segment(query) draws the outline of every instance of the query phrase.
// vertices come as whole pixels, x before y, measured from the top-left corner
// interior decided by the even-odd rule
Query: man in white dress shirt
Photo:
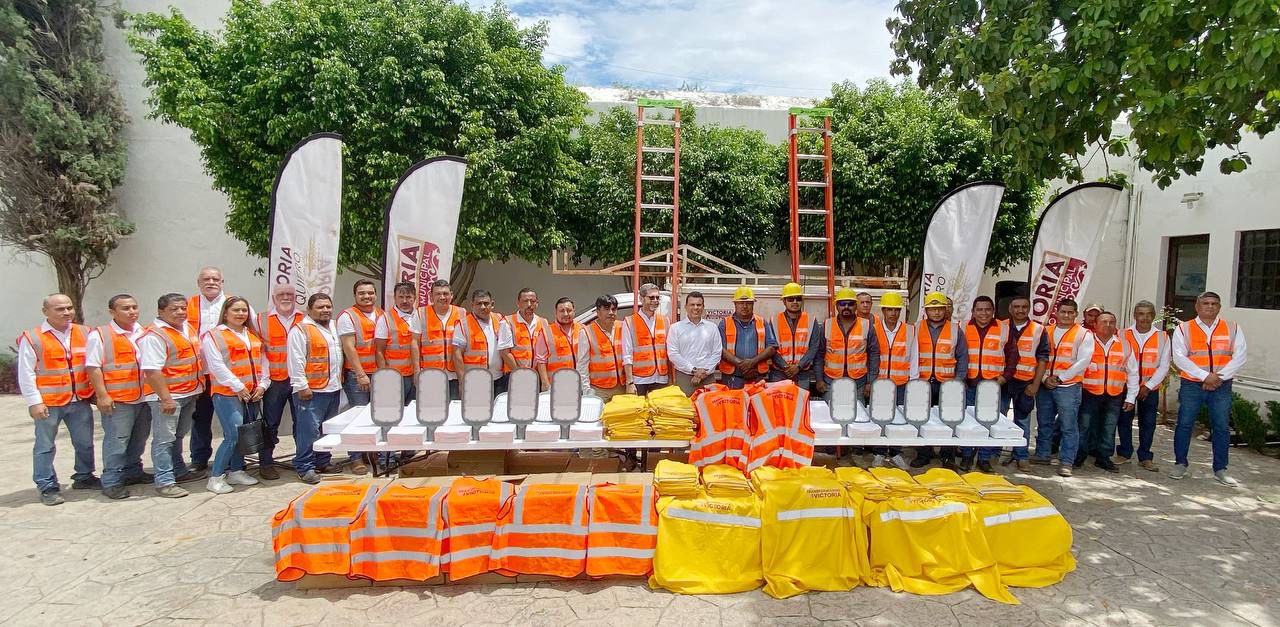
[[[687,294],[684,303],[686,318],[671,325],[667,338],[667,354],[674,370],[674,382],[687,395],[692,395],[695,389],[718,381],[720,377],[718,366],[721,356],[722,344],[717,325],[703,318],[705,299],[701,292],[694,291]]]
[[[1055,326],[1046,332],[1050,347],[1050,357],[1036,401],[1037,415],[1036,445],[1032,463],[1048,464],[1055,430],[1061,433],[1058,475],[1071,478],[1073,465],[1079,445],[1079,413],[1082,400],[1082,385],[1084,372],[1092,359],[1094,351],[1094,335],[1076,322],[1078,306],[1074,300],[1064,299],[1057,303]]]
[[[1132,433],[1132,422],[1136,415],[1138,422],[1138,441],[1137,454],[1139,465],[1147,471],[1158,471],[1151,448],[1155,430],[1159,402],[1160,388],[1168,372],[1170,360],[1170,339],[1168,334],[1153,325],[1157,310],[1152,302],[1144,300],[1136,304],[1133,311],[1135,324],[1124,331],[1122,335],[1135,359],[1138,369],[1139,384],[1128,391],[1125,402],[1117,427],[1117,444],[1113,462],[1119,465],[1127,464],[1135,454]]]
[[[199,367],[199,341],[194,326],[188,320],[187,302],[181,294],[171,293],[159,297],[157,318],[138,341],[141,368],[152,391],[146,398],[151,416],[151,453],[155,477],[154,484],[158,495],[167,498],[181,498],[189,493],[176,484],[206,478],[207,470],[195,468],[184,463],[182,451],[183,439],[192,428],[193,416],[204,387],[204,380]]]
[[[187,301],[187,320],[193,327],[197,341],[205,333],[218,325],[224,303],[228,295],[224,290],[223,276],[219,268],[209,266],[200,269],[197,278],[198,293],[189,297]],[[213,452],[212,441],[212,421],[214,414],[210,389],[211,385],[206,374],[202,372],[203,390],[196,400],[190,432],[189,453],[191,457],[190,469],[196,472],[206,470]],[[257,314],[250,305],[250,319],[255,321]]]

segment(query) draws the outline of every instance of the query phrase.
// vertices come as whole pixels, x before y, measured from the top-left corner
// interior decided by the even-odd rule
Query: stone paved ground
[[[777,601],[756,592],[725,596],[689,597],[651,591],[641,583],[570,582],[541,584],[302,591],[274,580],[268,518],[305,487],[292,477],[218,497],[203,490],[203,482],[188,485],[191,497],[166,501],[144,487],[128,500],[113,503],[94,492],[63,490],[69,502],[54,509],[40,505],[30,480],[31,428],[19,397],[0,399],[0,555],[6,567],[0,585],[0,623],[25,625],[158,624],[294,625],[315,624],[627,624],[812,624],[820,622],[939,625],[1124,624],[1193,625],[1280,624],[1280,461],[1234,449],[1232,469],[1244,486],[1234,491],[1220,487],[1210,478],[1206,443],[1194,443],[1194,477],[1180,482],[1130,466],[1117,477],[1089,467],[1070,480],[1058,479],[1046,466],[1013,477],[1048,496],[1073,525],[1079,568],[1058,585],[1042,590],[1016,590],[1021,606],[1004,606],[967,591],[936,598],[865,588],[839,593],[814,593]],[[65,483],[71,475],[71,446],[64,432],[59,440],[58,472]],[[1163,427],[1157,441],[1158,463],[1170,466],[1171,433]]]

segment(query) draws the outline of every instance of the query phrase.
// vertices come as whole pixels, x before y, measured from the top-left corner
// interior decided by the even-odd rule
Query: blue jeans
[[[95,465],[93,426],[93,413],[88,400],[75,400],[67,405],[59,407],[48,407],[49,417],[39,420],[33,420],[35,435],[33,451],[33,480],[39,492],[56,491],[60,488],[54,467],[54,460],[56,449],[55,442],[59,423],[65,422],[72,441],[75,456],[73,480],[87,479],[93,476]]]
[[[247,404],[236,396],[214,395],[212,401],[223,434],[223,438],[214,456],[210,474],[217,476],[222,475],[230,471],[244,471],[244,456],[237,452],[238,428],[247,421],[251,422],[257,418],[258,406],[257,402]]]
[[[1136,413],[1138,421],[1138,440],[1137,457],[1140,462],[1153,460],[1151,449],[1156,424],[1159,401],[1159,390],[1154,390],[1143,400],[1135,400],[1135,410],[1121,413],[1117,428],[1118,441],[1116,447],[1116,454],[1126,458],[1133,458],[1134,450],[1132,435],[1132,423]]]
[[[183,459],[183,439],[192,428],[193,417],[200,395],[195,395],[176,400],[178,407],[177,413],[172,415],[162,414],[159,401],[149,402],[151,416],[152,456],[155,477],[154,486],[161,487],[176,484],[176,478],[185,475],[188,471],[187,466]]]
[[[293,400],[290,381],[286,379],[282,381],[272,381],[264,395],[262,405],[263,417],[267,433],[263,448],[258,454],[259,466],[270,466],[274,464],[274,448],[279,440],[279,427],[282,421],[285,405],[288,404],[292,416],[296,416],[297,410]],[[296,417],[294,433],[296,439]]]
[[[299,475],[329,465],[331,461],[331,454],[326,452],[315,452],[312,447],[321,435],[321,426],[324,421],[337,415],[340,397],[339,391],[332,392],[314,392],[311,399],[303,400],[294,392],[292,406],[297,411],[294,415],[295,431],[295,438],[297,449],[294,460],[294,467]]]
[[[1037,414],[1035,457],[1039,459],[1049,459],[1055,429],[1061,432],[1061,442],[1059,452],[1059,458],[1062,465],[1069,466],[1074,462],[1079,442],[1078,419],[1082,396],[1082,387],[1080,383],[1068,386],[1060,386],[1053,389],[1041,388],[1036,398]]]
[[[977,449],[976,458],[980,461],[987,461],[999,458],[1000,451],[1000,447],[981,447]],[[999,400],[998,410],[1002,415],[1008,411],[1010,404],[1010,398],[1002,389]],[[966,406],[976,406],[976,386],[966,385]],[[961,456],[966,457],[974,454],[974,447],[961,447],[960,452]]]
[[[370,400],[368,388],[360,391],[354,371],[346,370],[343,375],[342,384],[342,390],[346,397],[349,406],[369,405]]]
[[[143,465],[141,460],[151,428],[150,409],[148,403],[140,402],[135,404],[115,403],[112,413],[102,415],[103,431],[103,473],[101,479],[104,488],[123,485],[125,480],[143,475]]]
[[[1024,393],[1031,382],[1014,379],[1008,382],[1002,392],[1002,403],[1006,403],[1005,407],[1012,406],[1014,423],[1022,430],[1025,438],[1031,438],[1030,419],[1030,414],[1035,408],[1035,396],[1028,396]],[[1028,447],[1015,447],[1012,452],[1012,458],[1016,460],[1027,460],[1029,455]]]
[[[1109,460],[1114,447],[1116,427],[1125,397],[1124,392],[1116,396],[1100,395],[1084,392],[1080,412],[1080,434],[1077,458],[1079,459],[1091,454],[1098,460]]]
[[[1229,416],[1232,400],[1232,380],[1225,381],[1214,391],[1205,391],[1200,383],[1182,379],[1179,391],[1179,409],[1174,441],[1175,463],[1184,466],[1188,465],[1188,454],[1191,438],[1191,434],[1201,407],[1207,405],[1212,433],[1213,468],[1214,472],[1227,469],[1230,437],[1229,424]]]
[[[402,376],[402,387],[403,397],[402,402],[404,406],[408,406],[409,402],[416,399],[416,390],[415,381],[413,376]]]
[[[210,389],[211,385],[209,377],[202,377],[204,388],[201,394],[197,395],[190,431],[190,439],[189,446],[192,464],[202,463],[207,464],[213,453],[213,446],[212,423],[214,411]]]

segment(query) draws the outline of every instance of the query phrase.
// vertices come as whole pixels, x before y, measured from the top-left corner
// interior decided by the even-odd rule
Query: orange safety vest
[[[317,487],[290,502],[287,507],[274,515],[272,521],[272,543],[276,560],[275,564],[278,581],[296,581],[306,575],[332,574],[346,576],[350,570],[350,553],[349,530],[351,523],[378,493],[371,485],[343,484]]]
[[[141,372],[136,346],[127,336],[116,333],[110,324],[96,328],[104,345],[100,368],[108,396],[115,402],[126,403],[135,403],[152,393]]]
[[[63,407],[76,400],[92,398],[94,391],[89,382],[85,365],[87,330],[83,325],[72,323],[69,329],[69,351],[52,332],[46,333],[39,326],[23,334],[32,348],[35,358],[34,369],[37,387],[41,395],[43,404],[49,407]]]
[[[725,335],[725,350],[736,357],[735,349],[736,343],[737,324],[735,318],[731,317],[723,320]],[[755,329],[757,354],[765,350],[765,340],[766,334],[764,320],[760,315],[753,315],[753,324]],[[723,374],[732,375],[736,372],[736,367],[728,361],[722,359],[719,365],[719,369]],[[770,363],[768,359],[757,364],[756,369],[758,373],[764,374],[768,372]]]
[[[1086,368],[1083,380],[1084,390],[1096,395],[1118,396],[1124,392],[1127,381],[1127,350],[1124,342],[1114,336],[1109,349],[1104,349],[1101,339],[1095,339],[1094,350],[1091,362]]]
[[[1218,372],[1231,361],[1234,351],[1234,341],[1237,328],[1235,324],[1221,320],[1215,321],[1215,325],[1208,337],[1198,323],[1193,320],[1181,323],[1182,332],[1187,344],[1187,357],[1200,368],[1212,373]],[[1179,374],[1185,380],[1196,382],[1200,381],[1184,371]]]
[[[519,486],[514,498],[507,502],[500,513],[493,539],[489,568],[505,575],[547,575],[571,578],[584,572],[588,537],[587,493],[589,486],[569,484],[533,484]]]
[[[302,326],[305,337],[305,352],[304,373],[310,390],[321,390],[328,386],[331,377],[329,347],[327,338],[317,325],[311,324]]]
[[[747,470],[749,450],[747,432],[749,399],[746,391],[739,389],[735,390],[721,384],[711,384],[695,390],[693,400],[699,423],[696,436],[689,444],[689,463],[698,467],[719,464],[729,465],[743,471]]]
[[[1052,330],[1047,330],[1050,345],[1051,359],[1048,369],[1049,373],[1058,376],[1061,381],[1062,385],[1070,385],[1081,382],[1083,378],[1083,372],[1070,379],[1062,379],[1061,374],[1070,369],[1076,359],[1077,341],[1085,331],[1079,324],[1074,324],[1063,335],[1056,346],[1054,345]]]
[[[576,357],[577,345],[580,336],[585,330],[581,323],[573,322],[570,333],[566,334],[558,323],[551,325],[551,334],[548,340],[548,353],[546,367],[548,374],[564,369],[575,369],[577,365]]]
[[[378,581],[406,580],[425,581],[441,573],[441,548],[444,532],[441,514],[444,498],[448,491],[448,485],[412,487],[393,482],[379,491],[375,500],[363,509],[350,526],[350,574]]]
[[[467,315],[463,308],[451,305],[449,313],[443,325],[431,307],[418,307],[418,314],[424,325],[424,335],[420,338],[419,351],[419,368],[424,369],[442,369],[453,373],[454,367],[450,356],[453,328]]]
[[[355,341],[354,349],[360,365],[366,375],[371,375],[377,368],[376,363],[374,338],[377,319],[384,315],[383,311],[375,307],[372,313],[372,319],[367,317],[354,306],[345,310],[357,328],[354,335]],[[351,364],[344,362],[344,370],[354,370]]]
[[[188,299],[187,314],[187,323],[192,326],[195,331],[195,337],[199,339],[207,330],[202,328],[200,311],[204,299],[200,293],[192,296]],[[232,295],[225,294],[223,302],[225,306],[226,299],[232,298]]]
[[[468,343],[463,353],[463,359],[464,365],[470,367],[489,368],[489,350],[487,337],[475,316],[469,313],[465,316],[468,327]],[[500,316],[490,315],[489,324],[491,328],[496,342],[500,331]]]
[[[1015,370],[1014,379],[1022,381],[1029,381],[1034,378],[1038,360],[1036,354],[1044,328],[1040,323],[1029,320],[1023,328],[1017,339],[1017,346],[1019,357]],[[1012,329],[1012,322],[1008,328]]]
[[[810,338],[811,323],[809,313],[802,311],[798,320],[794,332],[791,328],[785,312],[778,313],[774,322],[774,326],[778,342],[777,353],[785,362],[789,366],[797,365],[808,349]],[[763,341],[758,341],[758,346],[763,346]]]
[[[1169,338],[1166,333],[1153,329],[1143,344],[1139,345],[1138,337],[1132,328],[1125,330],[1125,339],[1129,346],[1131,352],[1139,362],[1140,385],[1144,383],[1154,374],[1167,350]]]
[[[494,534],[499,513],[512,494],[512,485],[496,479],[478,479],[470,477],[461,477],[453,482],[444,501],[443,516],[445,527],[445,540],[442,561],[451,581],[488,572]]]
[[[668,373],[668,363],[666,334],[667,324],[663,317],[655,313],[655,325],[652,335],[639,312],[629,316],[630,321],[632,346],[632,374],[637,377],[647,377],[656,374],[665,377]]]
[[[1005,367],[1004,348],[1008,340],[1009,328],[1003,320],[993,320],[984,337],[980,335],[976,323],[972,321],[966,326],[966,339],[968,350],[967,378],[974,379],[994,380],[1002,376]]]
[[[226,366],[240,381],[248,391],[252,392],[256,389],[259,376],[258,367],[263,354],[263,346],[261,341],[252,331],[248,332],[249,341],[247,345],[233,332],[228,329],[214,329],[209,335],[220,352]],[[211,378],[211,394],[236,397],[236,391],[229,386],[222,385]]]
[[[867,337],[869,329],[865,327],[863,319],[855,317],[855,321],[847,334],[841,331],[837,316],[828,319],[825,325],[825,343],[824,373],[831,379],[846,377],[857,379],[866,375],[868,371],[867,354]]]
[[[384,362],[387,367],[395,370],[403,376],[413,376],[414,370],[412,348],[412,331],[408,320],[404,319],[403,314],[394,307],[385,314],[388,327],[389,336],[383,352]]]
[[[589,496],[589,517],[585,572],[592,577],[619,576],[645,576],[651,571],[657,538],[657,520],[653,484],[601,484],[590,487]]]
[[[511,350],[512,356],[516,363],[517,367],[529,368],[533,367],[533,348],[539,334],[546,335],[549,331],[549,326],[546,319],[535,315],[534,322],[535,329],[531,332],[520,318],[518,312],[506,316],[512,331],[513,346]],[[504,365],[503,372],[510,372],[510,368]]]
[[[259,336],[263,343],[268,362],[271,381],[287,381],[289,377],[287,369],[287,340],[288,332],[295,326],[301,322],[305,315],[301,312],[295,311],[287,327],[280,321],[278,317],[270,313],[258,314],[257,329]]]
[[[780,468],[792,468],[805,467],[811,465],[814,448],[814,435],[809,419],[809,393],[788,381],[768,385],[751,396],[751,453],[747,471],[768,465]]]
[[[904,385],[910,380],[910,327],[907,323],[900,321],[897,330],[892,338],[889,337],[882,318],[875,326],[880,351],[879,356],[879,376],[893,381],[895,385]]]
[[[167,324],[163,326],[153,324],[144,333],[154,335],[163,341],[166,348],[166,360],[161,372],[168,385],[168,389],[171,394],[186,394],[201,389],[197,343],[194,334],[195,328],[188,323],[185,335]]]
[[[917,338],[919,373],[919,378],[923,380],[934,380],[942,382],[954,379],[957,362],[954,351],[954,343],[958,330],[955,323],[947,321],[940,331],[936,345],[929,331],[927,320],[921,320],[917,326]]]
[[[615,322],[612,332],[612,337],[605,334],[598,324],[593,323],[587,335],[589,347],[589,362],[588,366],[589,382],[592,387],[600,389],[611,389],[618,386],[622,379],[624,367],[621,361],[622,325]]]

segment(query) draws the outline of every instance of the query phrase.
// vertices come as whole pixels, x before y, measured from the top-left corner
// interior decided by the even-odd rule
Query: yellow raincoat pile
[[[696,410],[692,402],[679,387],[672,385],[650,392],[647,397],[648,403],[652,411],[651,420],[654,439],[691,440],[695,434]]]
[[[752,483],[747,480],[740,470],[732,466],[721,464],[713,464],[702,469],[702,480],[708,495],[718,497],[738,497],[749,496],[753,494]]]
[[[650,393],[647,397],[627,394],[616,395],[605,404],[601,418],[607,439],[614,440],[689,440],[693,438],[696,413],[692,402],[677,386],[669,386]]]
[[[698,469],[693,465],[672,460],[659,460],[654,469],[654,484],[659,496],[670,496],[682,498],[696,498],[700,493]]]
[[[1057,583],[1077,566],[1071,553],[1072,537],[1071,527],[1048,500],[1029,487],[1011,485],[1001,476],[972,472],[964,475],[963,479],[982,493],[1001,494],[1001,499],[986,498],[971,507],[981,525],[1004,584],[1021,587],[1043,587]],[[1008,498],[1014,490],[1021,492],[1021,498],[1015,501]]]
[[[649,579],[649,586],[683,594],[717,594],[749,591],[762,586],[760,501],[753,495],[745,497],[715,497],[703,494],[696,498],[661,497],[657,502],[658,530],[653,572]]]
[[[918,483],[928,488],[933,495],[941,498],[969,503],[981,502],[982,498],[978,490],[954,471],[944,468],[933,468],[914,478]]]
[[[605,430],[606,438],[613,440],[643,440],[650,439],[652,432],[650,421],[651,411],[645,398],[641,396],[628,394],[619,394],[610,399],[604,406],[601,417],[601,423]]]

